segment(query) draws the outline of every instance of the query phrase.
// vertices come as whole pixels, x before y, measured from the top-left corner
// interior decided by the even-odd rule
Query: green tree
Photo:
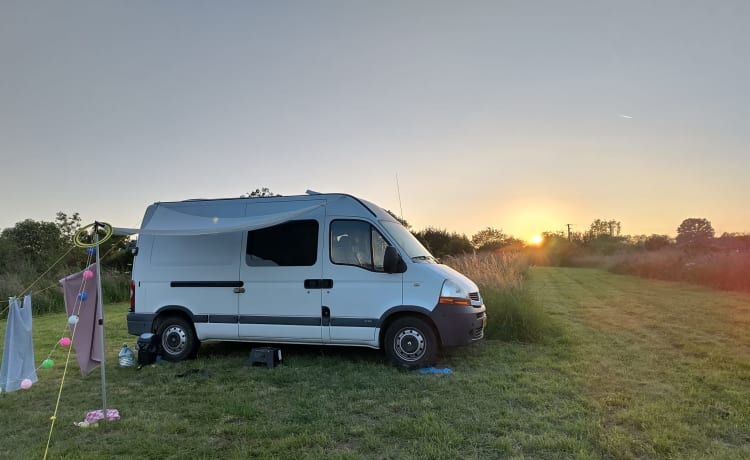
[[[21,251],[10,238],[0,235],[0,274],[13,270],[13,265],[20,261],[21,257]]]
[[[663,248],[668,247],[671,243],[671,239],[666,235],[661,235],[653,234],[644,240],[643,245],[646,250],[653,251],[659,250]]]
[[[129,272],[132,268],[133,260],[134,256],[133,251],[134,243],[126,236],[112,236],[111,239],[102,244],[101,249],[101,253],[106,256],[102,261],[103,268],[110,268],[120,272]]]
[[[471,242],[478,251],[483,251],[496,250],[519,242],[520,241],[507,235],[500,229],[496,229],[492,227],[488,227],[471,236]]]
[[[429,227],[429,228],[413,233],[416,238],[426,247],[427,247],[434,256],[439,258],[451,255],[458,255],[473,252],[474,248],[466,235],[450,232],[444,229],[440,229]]]
[[[71,243],[75,234],[81,227],[81,217],[77,211],[70,216],[61,211],[56,213],[55,223],[59,229],[62,236]]]
[[[615,236],[619,236],[621,231],[621,222],[614,220],[610,220],[596,219],[591,223],[589,233],[592,238],[595,238],[602,235]]]
[[[583,246],[590,251],[599,254],[612,254],[624,248],[627,238],[620,236],[621,230],[621,222],[614,220],[595,219],[590,225],[589,230],[583,238]]]
[[[406,220],[401,217],[398,216],[393,212],[389,210],[386,210],[387,213],[391,215],[394,219],[400,223],[401,223],[401,225],[410,230],[413,227]]]
[[[241,195],[241,197],[246,198],[257,198],[268,197],[281,196],[280,194],[276,194],[270,191],[270,189],[266,187],[261,188],[257,188],[254,190],[245,194]]]
[[[103,268],[109,268],[120,272],[129,271],[132,265],[134,255],[132,250],[133,244],[129,236],[112,235],[108,240],[104,241],[106,234],[105,228],[101,227],[96,231],[100,242],[100,254]],[[84,243],[89,244],[94,244],[94,234],[93,227],[89,227],[83,234],[79,235],[79,240]],[[88,260],[88,256],[85,251],[75,251],[76,256],[72,261],[75,266],[83,266]]]
[[[715,240],[719,247],[724,249],[745,251],[750,250],[750,234],[733,232],[732,233],[724,232],[720,237]]]
[[[11,250],[15,256],[12,261],[6,260],[0,261],[3,265],[3,271],[7,271],[9,267],[5,264],[19,262],[18,257],[21,257],[35,267],[41,268],[53,262],[55,258],[60,256],[67,244],[57,225],[51,222],[38,222],[30,219],[17,223],[14,227],[5,229],[0,234],[0,239],[5,240],[4,246],[6,251]]]
[[[710,222],[704,218],[686,218],[677,229],[677,234],[676,241],[678,245],[684,246],[690,248],[706,248],[714,238],[715,232]]]

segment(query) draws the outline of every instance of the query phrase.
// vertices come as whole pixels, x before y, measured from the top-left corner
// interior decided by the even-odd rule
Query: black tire
[[[412,369],[433,365],[439,348],[438,338],[431,325],[426,321],[415,316],[409,316],[397,319],[387,328],[383,344],[386,356],[396,366]]]
[[[186,318],[179,316],[169,316],[160,321],[157,333],[159,335],[161,356],[167,361],[175,362],[194,357],[197,353],[200,344],[195,334],[192,324]]]

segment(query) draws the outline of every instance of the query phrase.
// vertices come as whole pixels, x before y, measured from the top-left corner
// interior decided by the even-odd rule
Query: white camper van
[[[128,332],[137,335],[148,332],[158,334],[164,359],[178,361],[195,355],[201,341],[229,341],[381,347],[395,365],[418,368],[432,362],[439,348],[468,344],[482,338],[486,321],[485,307],[475,282],[439,262],[400,224],[385,210],[367,201],[343,194],[312,194],[300,196],[198,200],[152,204],[147,208],[140,231],[132,275],[130,312],[127,317]]]

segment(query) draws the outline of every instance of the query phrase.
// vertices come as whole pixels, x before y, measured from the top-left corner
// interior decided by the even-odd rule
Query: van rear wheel
[[[197,352],[199,344],[191,323],[183,317],[179,316],[169,316],[160,322],[157,332],[160,338],[160,346],[163,358],[168,361],[175,362],[194,357]]]
[[[386,355],[394,365],[407,368],[419,368],[433,364],[438,350],[438,339],[431,325],[418,317],[409,316],[397,319],[386,330],[384,347]]]

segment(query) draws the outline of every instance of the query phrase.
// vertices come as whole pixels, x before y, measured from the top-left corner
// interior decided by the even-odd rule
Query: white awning
[[[305,202],[306,206],[296,209],[279,212],[242,217],[215,217],[185,213],[162,205],[157,205],[155,210],[150,219],[144,224],[140,230],[117,228],[115,234],[129,234],[138,233],[142,235],[177,236],[202,235],[254,230],[283,223],[305,215],[325,205],[319,202],[313,205]]]
[[[119,236],[130,236],[136,234],[138,234],[140,230],[138,229],[130,228],[116,227],[112,227],[113,230],[113,234]]]

